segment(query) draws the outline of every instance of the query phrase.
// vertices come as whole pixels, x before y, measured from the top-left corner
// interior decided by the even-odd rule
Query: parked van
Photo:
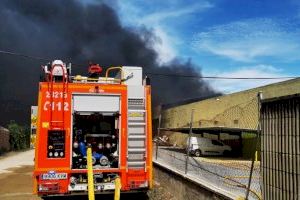
[[[231,151],[232,150],[230,146],[226,145],[220,141],[218,140],[200,137],[196,137],[192,136],[191,138],[190,136],[190,144],[187,138],[187,148],[189,144],[189,148],[186,149],[189,150],[190,154],[194,155],[198,157],[202,155],[229,155]]]

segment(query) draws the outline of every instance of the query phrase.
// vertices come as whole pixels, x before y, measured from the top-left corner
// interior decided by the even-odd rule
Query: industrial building
[[[253,143],[255,134],[257,130],[259,113],[258,108],[258,92],[262,92],[263,99],[267,99],[300,93],[300,78],[298,78],[289,80],[247,90],[230,94],[215,97],[187,104],[172,107],[164,106],[162,107],[161,116],[161,128],[171,131],[164,132],[161,134],[167,134],[171,143],[175,143],[180,146],[184,145],[187,135],[179,133],[189,133],[189,124],[191,120],[191,112],[194,110],[192,125],[193,129],[193,133],[200,134],[205,137],[209,137],[222,140],[231,145],[235,149],[244,149],[238,153],[245,155],[245,157],[250,157],[249,145]],[[245,151],[244,152],[245,148],[249,150]],[[254,133],[252,136],[249,134]]]
[[[252,129],[256,131],[258,119],[257,95],[261,90],[264,99],[300,93],[300,78],[290,80],[272,84],[247,90],[239,92],[212,98],[200,101],[178,106],[165,109],[162,107],[162,128],[179,128],[188,127],[191,116],[191,110],[194,109],[193,128],[208,127],[224,127],[231,128]]]

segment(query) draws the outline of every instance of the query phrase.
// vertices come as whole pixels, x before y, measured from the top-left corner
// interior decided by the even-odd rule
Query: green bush
[[[28,128],[17,124],[16,122],[12,121],[8,124],[8,129],[10,133],[10,139],[9,139],[11,150],[20,150],[25,149],[30,147],[30,132]]]

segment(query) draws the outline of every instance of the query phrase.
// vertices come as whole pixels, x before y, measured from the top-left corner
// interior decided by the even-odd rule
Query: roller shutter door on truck
[[[95,112],[106,113],[104,112],[112,113],[119,112],[120,110],[120,98],[119,96],[109,95],[73,95],[73,108],[75,112]]]

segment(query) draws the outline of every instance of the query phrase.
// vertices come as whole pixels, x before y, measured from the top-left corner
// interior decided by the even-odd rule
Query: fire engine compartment
[[[72,169],[86,169],[87,162],[86,159],[86,150],[89,145],[92,149],[92,155],[93,169],[119,168],[119,113],[97,113],[99,112],[91,113],[87,113],[75,112],[73,115],[73,123],[72,146]]]

